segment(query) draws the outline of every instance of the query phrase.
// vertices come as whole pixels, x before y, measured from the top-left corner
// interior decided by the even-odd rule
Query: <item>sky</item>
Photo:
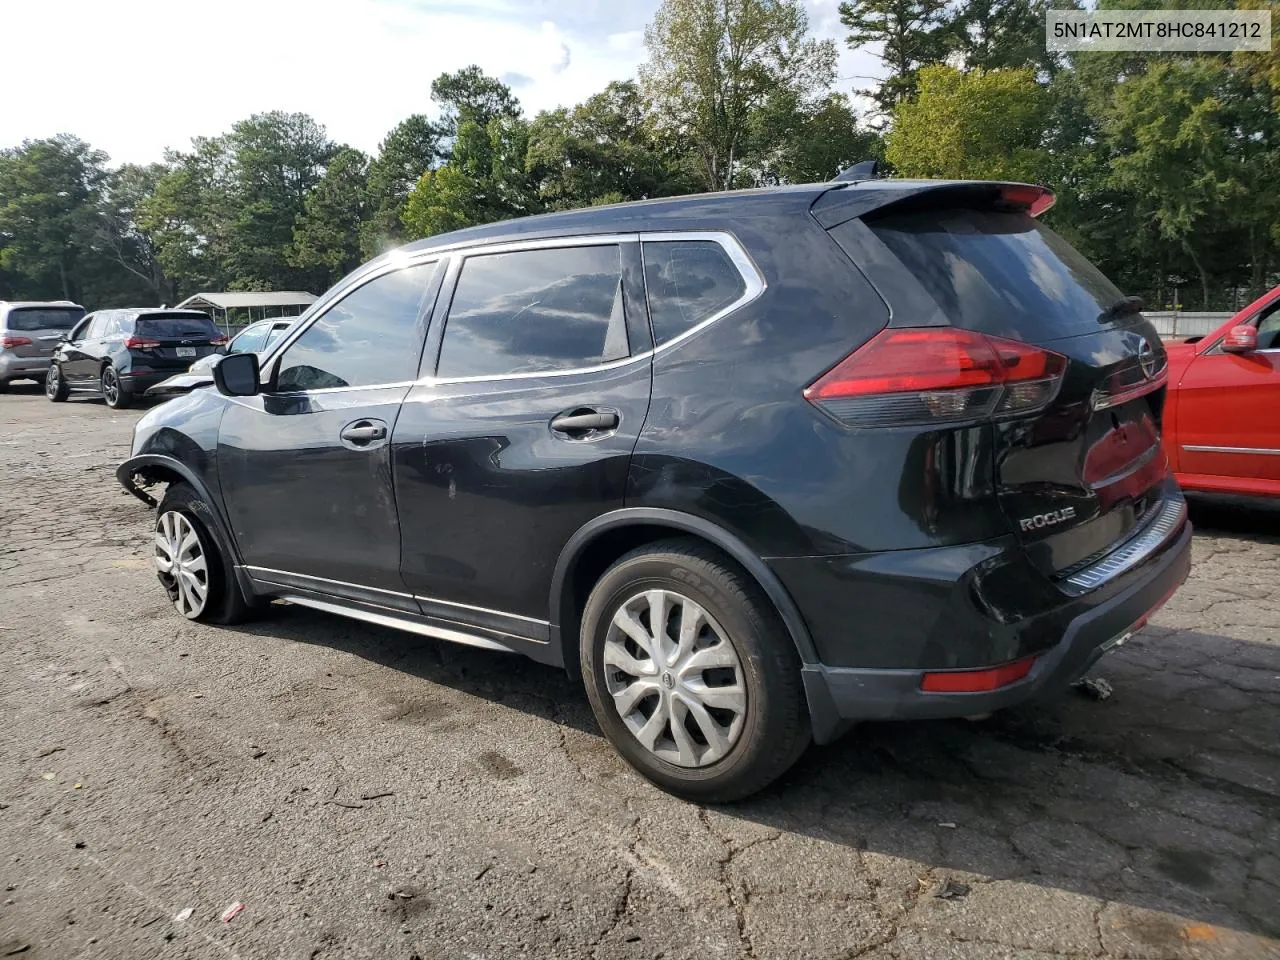
[[[433,113],[429,85],[436,76],[474,63],[510,84],[528,112],[575,104],[613,81],[633,77],[644,58],[643,32],[660,0],[300,0],[0,0],[4,22],[6,94],[0,101],[0,148],[60,133],[72,133],[109,154],[112,163],[159,161],[166,147],[185,149],[193,136],[217,136],[248,115],[275,109],[308,113],[326,127],[331,138],[373,154],[386,132],[412,113]],[[879,64],[868,52],[847,50],[835,0],[806,0],[813,34],[838,39],[840,54],[838,89],[847,92],[864,86]]]

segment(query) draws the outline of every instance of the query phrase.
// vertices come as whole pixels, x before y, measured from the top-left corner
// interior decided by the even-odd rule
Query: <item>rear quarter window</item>
[[[709,240],[643,241],[643,256],[646,288],[652,329],[656,345],[660,346],[711,318],[739,300],[746,293],[746,282],[726,252],[717,242]]]
[[[83,309],[54,308],[18,308],[11,311],[5,321],[5,327],[11,331],[70,330],[84,315]]]
[[[932,297],[953,325],[1011,339],[1039,340],[1073,336],[1099,330],[1099,317],[1124,295],[1082,255],[1049,228],[1022,213],[966,209],[942,209],[890,214],[867,221],[869,227]],[[1130,316],[1117,318],[1123,322],[1132,321]]]

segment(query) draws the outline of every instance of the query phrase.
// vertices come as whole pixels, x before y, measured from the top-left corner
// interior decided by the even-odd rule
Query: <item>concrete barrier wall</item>
[[[1220,326],[1234,314],[1228,312],[1144,311],[1144,315],[1151,321],[1163,338],[1172,339],[1208,334]]]

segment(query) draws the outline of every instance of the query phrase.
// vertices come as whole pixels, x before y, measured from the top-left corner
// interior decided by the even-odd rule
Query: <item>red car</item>
[[[1185,490],[1280,498],[1280,286],[1275,287],[1208,336],[1168,346],[1169,393],[1164,418],[1164,446],[1179,483]]]

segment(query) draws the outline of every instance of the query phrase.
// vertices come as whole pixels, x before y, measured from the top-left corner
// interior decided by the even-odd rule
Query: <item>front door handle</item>
[[[353,444],[361,445],[384,439],[387,435],[387,428],[385,423],[362,420],[349,425],[343,429],[340,435],[341,439]]]
[[[562,415],[558,416],[551,421],[551,428],[555,431],[565,433],[581,433],[594,430],[611,430],[619,425],[619,415],[614,412],[585,412]]]

